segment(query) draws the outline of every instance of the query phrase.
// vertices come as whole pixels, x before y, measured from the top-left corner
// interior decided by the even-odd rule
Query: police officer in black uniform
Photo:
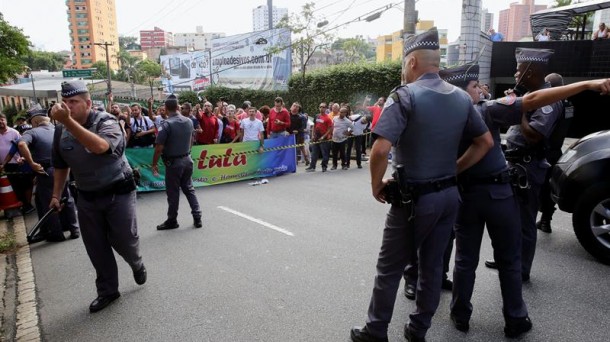
[[[170,95],[165,102],[165,106],[168,113],[168,119],[163,122],[158,131],[152,165],[153,173],[158,176],[158,162],[160,155],[165,165],[165,182],[168,204],[167,221],[157,226],[158,230],[174,229],[179,227],[177,220],[178,213],[180,189],[186,196],[190,206],[195,228],[202,228],[202,214],[192,182],[193,162],[191,155],[191,149],[193,130],[193,123],[191,119],[178,113],[178,101],[174,95]]]
[[[561,116],[563,108],[560,100],[551,104],[530,112],[523,116],[520,124],[511,126],[506,134],[507,145],[506,158],[515,168],[524,170],[527,177],[527,189],[520,191],[519,199],[522,235],[522,281],[529,281],[535,252],[537,236],[536,219],[539,206],[540,189],[544,182],[547,170],[550,166],[546,159],[546,153],[549,147],[549,138]],[[522,48],[518,47],[516,53],[517,70],[515,77],[518,86],[522,86],[530,92],[552,87],[543,80],[547,74],[548,64],[554,50]],[[487,261],[486,266],[496,268],[497,264]]]
[[[378,135],[371,152],[370,164],[373,196],[380,202],[392,201],[392,207],[387,215],[381,249],[377,264],[377,273],[365,327],[353,327],[350,338],[354,341],[387,341],[387,331],[402,274],[413,253],[418,254],[419,270],[416,297],[416,310],[410,316],[410,323],[405,326],[405,337],[410,341],[423,341],[439,302],[443,270],[443,255],[454,225],[458,207],[457,172],[472,166],[486,154],[494,143],[485,124],[474,108],[471,100],[466,93],[440,79],[438,75],[440,60],[438,30],[434,29],[410,38],[405,45],[405,73],[403,77],[409,84],[397,88],[390,94],[373,133]],[[387,156],[393,145],[395,149],[393,161],[397,167],[396,174],[400,191],[398,196],[389,196],[388,181],[383,179],[387,166]],[[472,137],[473,144],[458,161],[458,146],[463,136]]]
[[[147,274],[139,249],[139,239],[135,212],[136,188],[132,170],[124,154],[126,143],[124,134],[116,118],[109,113],[92,110],[90,95],[84,81],[70,81],[62,83],[62,103],[54,105],[51,111],[51,117],[61,124],[56,127],[53,142],[52,164],[55,169],[53,197],[49,207],[60,209],[60,200],[69,172],[73,174],[79,193],[77,205],[82,237],[88,254],[97,274],[96,283],[98,297],[91,304],[89,308],[90,312],[98,312],[120,297],[118,286],[118,271],[113,249],[131,266],[136,284],[142,285],[146,282]]]
[[[536,223],[536,227],[541,231],[547,233],[552,233],[551,223],[552,217],[555,210],[555,203],[551,197],[550,179],[552,174],[552,169],[557,163],[563,153],[562,149],[564,140],[567,134],[570,122],[573,115],[574,108],[571,102],[567,99],[561,100],[562,108],[562,113],[549,139],[549,147],[546,156],[547,160],[551,166],[547,171],[545,180],[540,192],[540,206],[539,210],[541,214],[540,220]],[[556,73],[551,73],[545,77],[545,82],[548,82],[553,87],[563,86],[564,84],[562,76]]]
[[[47,115],[47,110],[37,105],[28,111],[28,119],[33,127],[22,135],[18,143],[19,153],[31,167],[36,177],[35,203],[39,220],[46,213],[53,194],[54,169],[51,164],[52,145],[55,128]],[[78,223],[76,217],[75,204],[67,185],[61,196],[66,199],[62,210],[59,214],[55,213],[51,214],[41,228],[39,235],[32,238],[31,243],[45,239],[52,242],[65,241],[63,231],[70,230],[70,239],[77,239],[80,235]]]
[[[494,139],[494,146],[481,161],[458,176],[461,202],[455,227],[456,243],[453,295],[451,306],[451,319],[457,329],[464,332],[469,331],[469,322],[473,309],[470,301],[474,288],[475,276],[484,228],[488,229],[494,250],[494,256],[499,268],[499,275],[503,301],[503,313],[506,321],[505,332],[506,337],[516,337],[522,333],[530,330],[532,326],[522,295],[521,266],[521,233],[519,217],[519,207],[513,192],[508,166],[501,149],[500,127],[519,123],[522,115],[521,99],[516,100],[514,96],[503,98],[496,101],[480,101],[480,91],[478,87],[479,66],[470,64],[440,71],[440,78],[466,91],[471,97],[486,123]],[[464,140],[460,148],[460,154],[464,152],[470,143]]]

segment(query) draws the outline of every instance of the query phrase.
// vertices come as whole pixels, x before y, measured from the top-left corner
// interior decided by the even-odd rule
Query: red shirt
[[[372,114],[371,129],[373,129],[375,127],[378,120],[381,114],[382,110],[382,108],[376,105],[372,106],[368,106],[367,108]]]
[[[202,144],[214,144],[214,140],[217,136],[218,128],[219,128],[217,119],[213,114],[209,117],[203,114],[197,118],[198,119],[200,127],[203,131],[202,133],[197,133],[196,138],[197,143]]]
[[[288,111],[283,107],[278,114],[274,106],[270,111],[267,130],[268,130],[268,134],[273,133],[282,132],[288,130],[290,127],[290,115]],[[284,123],[276,124],[275,121],[276,119]]]
[[[316,118],[314,128],[314,135],[315,139],[320,139],[333,125],[333,123],[328,114],[319,114]],[[332,132],[326,136],[326,139],[328,139],[332,136]]]
[[[224,127],[223,134],[226,139],[230,139],[232,141],[240,130],[240,126],[239,121],[235,120],[235,121],[230,122]]]

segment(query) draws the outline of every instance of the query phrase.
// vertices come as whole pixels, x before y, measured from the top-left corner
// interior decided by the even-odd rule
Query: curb
[[[24,217],[20,215],[12,218],[12,229],[15,235],[18,247],[13,260],[15,260],[14,270],[11,270],[9,264],[9,270],[15,272],[15,277],[14,277],[16,293],[15,305],[16,307],[15,312],[11,313],[15,316],[15,325],[14,329],[15,333],[15,341],[32,342],[37,342],[41,341],[40,320],[37,303],[36,288],[30,253],[30,248],[28,243]],[[10,264],[11,258],[8,258]]]

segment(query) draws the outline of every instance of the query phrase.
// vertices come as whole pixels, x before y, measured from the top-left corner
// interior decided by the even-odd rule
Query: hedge
[[[214,103],[222,97],[228,102],[240,107],[244,100],[249,100],[256,108],[265,105],[272,106],[276,97],[281,96],[288,108],[292,102],[299,101],[307,113],[317,113],[319,102],[348,102],[354,104],[361,104],[366,95],[370,95],[374,102],[379,96],[387,96],[392,89],[400,84],[401,62],[388,62],[386,63],[370,63],[339,65],[307,73],[303,78],[302,74],[295,74],[289,79],[289,91],[267,91],[243,89],[233,89],[217,86],[210,87],[203,92],[206,98]]]

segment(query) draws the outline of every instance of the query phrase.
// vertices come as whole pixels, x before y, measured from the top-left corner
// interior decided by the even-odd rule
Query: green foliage
[[[127,50],[132,48],[137,45],[137,43],[138,37],[130,36],[119,36],[119,49],[122,50]]]
[[[160,64],[154,61],[150,60],[145,60],[138,63],[137,68],[142,74],[144,77],[149,78],[156,78],[160,77],[162,72],[162,68]]]
[[[14,233],[8,232],[7,233],[0,235],[0,253],[4,253],[12,250],[16,248],[17,246],[16,237]]]
[[[303,76],[299,74],[293,76],[289,82],[289,91],[285,92],[275,91],[266,91],[242,89],[233,89],[217,86],[207,88],[202,94],[214,104],[221,98],[239,107],[246,99],[258,108],[264,105],[273,106],[275,97],[281,96],[288,108],[292,102],[299,101],[307,113],[314,114],[318,112],[318,106],[320,102],[348,102],[354,105],[362,103],[366,95],[370,95],[374,99],[381,96],[387,96],[393,88],[400,84],[401,63],[398,61],[375,64],[374,63],[344,64],[308,73]],[[193,92],[181,92],[179,96],[179,102],[186,102],[197,103],[197,94]]]
[[[94,63],[93,63],[91,68],[95,68],[98,70],[95,70],[92,74],[92,78],[95,79],[106,79],[107,77],[107,71],[108,71],[107,67],[106,62],[102,61],[98,61]]]
[[[30,42],[27,36],[23,34],[22,30],[10,25],[7,21],[4,20],[2,13],[0,13],[0,83],[3,83],[14,77],[17,74],[23,72],[25,64],[22,59],[30,53]]]
[[[180,104],[186,103],[187,102],[192,104],[193,105],[199,103],[200,103],[197,93],[193,91],[183,91],[178,94],[178,100]]]
[[[15,118],[19,117],[20,116],[26,116],[26,109],[19,110],[16,106],[10,105],[6,105],[3,110],[3,114],[5,114],[7,118],[7,122],[12,125]]]
[[[32,70],[47,70],[52,72],[55,71],[60,71],[63,69],[64,61],[64,55],[54,52],[37,51],[33,51],[27,56],[23,56],[22,61]]]
[[[333,35],[328,32],[327,21],[325,25],[318,26],[318,23],[322,23],[323,18],[315,15],[315,2],[309,2],[302,6],[302,12],[298,14],[292,14],[281,19],[276,26],[276,28],[286,28],[291,29],[293,41],[290,43],[294,53],[298,56],[302,56],[301,64],[303,64],[302,73],[305,74],[307,63],[319,47],[324,45],[333,40]],[[276,53],[286,48],[282,46],[269,49],[269,53]]]
[[[392,89],[400,84],[401,65],[399,61],[380,63],[363,63],[338,65],[308,73],[304,77],[300,75],[292,77],[289,82],[289,92],[290,98],[301,103],[308,113],[316,113],[320,102],[348,102],[353,105],[362,103],[366,95],[371,95],[373,99],[382,96],[387,96]]]

